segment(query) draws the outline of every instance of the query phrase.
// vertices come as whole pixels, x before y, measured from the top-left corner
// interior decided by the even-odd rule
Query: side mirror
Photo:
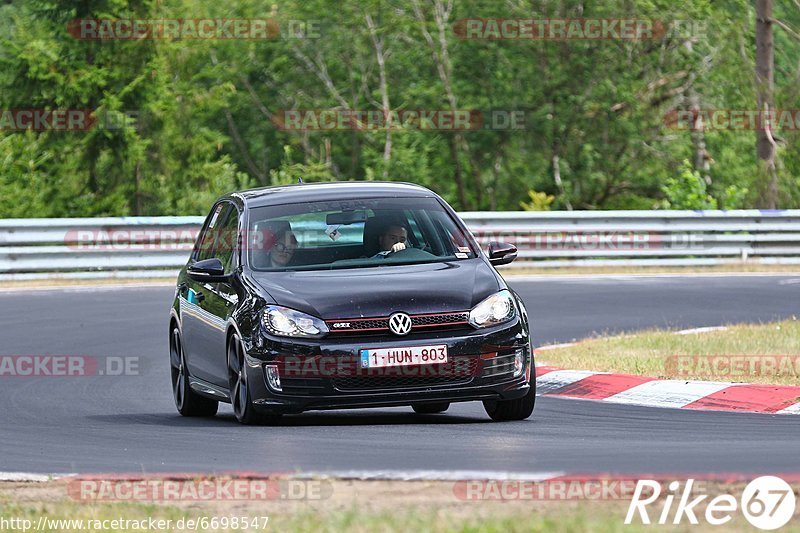
[[[192,280],[200,282],[223,282],[228,280],[228,276],[224,274],[224,267],[221,261],[217,257],[196,262],[187,268],[187,274]]]
[[[488,257],[491,264],[495,266],[508,264],[516,259],[518,251],[514,245],[501,242],[493,241],[489,243],[488,252]]]

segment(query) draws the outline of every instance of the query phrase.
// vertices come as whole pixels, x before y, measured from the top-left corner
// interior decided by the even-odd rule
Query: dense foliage
[[[204,2],[197,0],[5,0],[0,3],[0,110],[39,109],[91,109],[99,122],[86,131],[18,131],[0,126],[0,217],[201,214],[216,196],[233,189],[303,181],[384,179],[416,182],[438,191],[461,210],[715,208],[763,207],[765,186],[757,162],[753,129],[707,128],[699,132],[675,126],[669,118],[685,109],[756,109],[754,7],[746,0],[675,2],[668,0],[551,1],[437,0],[287,1],[271,5],[262,1]],[[284,110],[465,110],[524,111],[524,128],[465,131],[291,131],[276,127],[276,116]],[[79,40],[68,31],[71,20],[91,18],[172,19],[174,18],[273,18],[282,34],[274,39],[229,40],[195,39]],[[456,29],[458,20],[479,18],[634,19],[665,21],[669,30],[651,40],[463,39]],[[775,28],[775,107],[800,110],[800,7],[786,1],[774,9],[782,25]],[[777,131],[780,208],[800,207],[800,124]]]

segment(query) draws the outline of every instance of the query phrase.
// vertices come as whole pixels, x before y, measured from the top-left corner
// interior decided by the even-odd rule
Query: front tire
[[[248,384],[247,369],[245,359],[245,351],[237,334],[232,334],[228,347],[229,388],[234,415],[241,424],[248,425],[256,425],[275,422],[281,416],[276,414],[270,415],[265,415],[256,411],[253,405]]]
[[[189,376],[179,328],[175,326],[172,331],[170,342],[170,360],[173,396],[177,410],[182,416],[191,417],[214,417],[218,410],[218,401],[203,397],[192,390],[189,381]]]
[[[529,418],[534,410],[536,394],[535,380],[530,383],[530,389],[526,395],[519,399],[507,400],[485,400],[483,403],[485,411],[493,421],[520,421]]]

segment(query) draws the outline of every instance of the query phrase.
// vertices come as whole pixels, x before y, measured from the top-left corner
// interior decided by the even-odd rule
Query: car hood
[[[253,278],[277,304],[299,310],[326,319],[388,316],[392,312],[402,311],[411,314],[417,314],[468,310],[488,296],[504,287],[491,266],[478,258],[449,262],[318,271],[272,272],[252,272]]]

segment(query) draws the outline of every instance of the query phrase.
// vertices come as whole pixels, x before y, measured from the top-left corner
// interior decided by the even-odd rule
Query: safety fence
[[[467,212],[459,214],[484,248],[492,241],[504,241],[518,246],[518,260],[505,268],[552,268],[569,266],[714,265],[733,263],[800,264],[800,210],[740,210],[736,211],[608,211],[554,212]],[[141,277],[172,277],[185,263],[204,218],[203,217],[136,217],[49,219],[0,219],[0,279]]]

